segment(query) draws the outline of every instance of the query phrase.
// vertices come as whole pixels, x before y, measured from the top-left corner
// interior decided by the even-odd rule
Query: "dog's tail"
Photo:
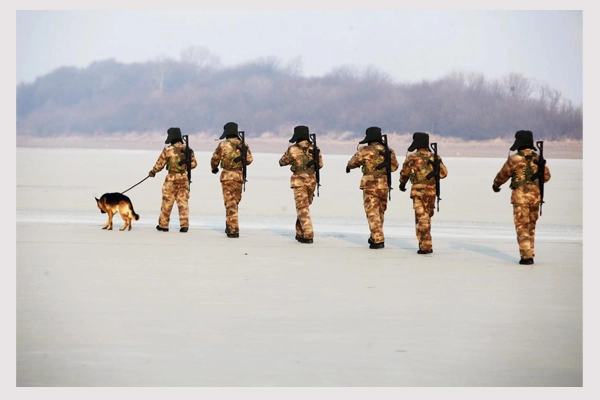
[[[136,221],[139,220],[140,216],[134,211],[133,204],[130,204],[132,215],[133,213],[134,218]]]

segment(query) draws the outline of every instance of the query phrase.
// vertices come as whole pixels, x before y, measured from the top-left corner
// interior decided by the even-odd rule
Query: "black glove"
[[[236,163],[241,162],[242,160],[242,156],[239,156],[235,158],[232,160]]]
[[[187,164],[187,160],[185,159],[181,159],[178,163],[179,166],[185,165]]]
[[[213,174],[217,174],[219,171],[218,167],[216,167],[211,170],[211,171]]]
[[[493,191],[497,193],[498,191],[499,193],[501,189],[499,189],[501,188],[493,184],[492,187]]]
[[[349,166],[347,166],[346,169],[346,173],[350,173],[351,170]]]
[[[150,177],[155,177],[156,174],[151,170],[148,174]]]
[[[402,181],[399,186],[399,189],[403,192],[407,191],[406,190],[406,182],[402,183]]]

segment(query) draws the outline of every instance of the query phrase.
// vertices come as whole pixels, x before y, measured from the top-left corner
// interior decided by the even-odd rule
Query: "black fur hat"
[[[360,140],[359,144],[363,144],[373,142],[381,142],[382,140],[381,128],[377,127],[370,127],[366,129],[366,134],[365,138],[361,141]]]
[[[525,130],[520,130],[515,133],[515,140],[513,144],[510,149],[510,151],[514,151],[523,148],[527,148],[534,149],[533,139],[533,135],[531,131]]]
[[[309,140],[309,129],[308,127],[303,125],[299,125],[294,128],[294,133],[292,137],[289,141],[291,143],[296,143],[303,140]]]
[[[419,148],[429,148],[429,136],[427,133],[419,132],[415,132],[413,135],[413,141],[410,146],[409,145],[408,151],[413,151]]]
[[[166,141],[165,139],[165,144],[172,144],[178,142],[182,142],[182,136],[180,128],[176,127],[172,127],[167,130],[168,135]]]
[[[234,122],[229,122],[224,125],[224,131],[220,138],[219,139],[238,137],[238,124]]]

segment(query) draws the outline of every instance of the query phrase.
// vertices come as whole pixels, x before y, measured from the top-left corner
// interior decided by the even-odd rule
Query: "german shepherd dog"
[[[117,193],[106,193],[102,195],[100,199],[95,198],[98,207],[101,213],[108,213],[108,220],[102,229],[113,230],[113,215],[120,214],[124,222],[124,227],[118,230],[122,231],[126,229],[131,230],[132,226],[131,223],[132,219],[139,220],[139,215],[135,213],[132,202],[129,197],[121,193],[115,192]]]

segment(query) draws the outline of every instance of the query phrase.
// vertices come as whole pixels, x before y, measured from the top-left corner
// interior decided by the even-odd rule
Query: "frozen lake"
[[[107,192],[122,192],[144,179],[161,151],[17,148],[16,227],[16,350],[17,386],[361,387],[526,387],[583,386],[583,160],[547,160],[552,176],[545,189],[545,204],[537,228],[535,265],[520,266],[507,183],[498,194],[491,190],[493,178],[506,159],[442,157],[450,173],[442,183],[440,209],[432,219],[434,255],[417,255],[412,201],[398,189],[398,172],[393,174],[394,188],[385,218],[386,249],[368,250],[368,229],[359,188],[360,172],[344,173],[350,155],[324,155],[320,192],[311,209],[316,240],[313,245],[301,245],[294,240],[295,211],[289,169],[278,167],[279,154],[257,153],[248,169],[248,180],[240,207],[240,239],[228,239],[224,233],[224,209],[218,176],[210,173],[209,159],[213,149],[195,150],[199,166],[193,171],[190,204],[190,232],[181,235],[175,205],[168,234],[156,231],[165,171],[126,192],[141,217],[129,232],[101,230],[107,216],[99,212],[93,199]],[[121,217],[115,217],[115,227],[122,227]],[[401,164],[405,154],[395,151]]]

